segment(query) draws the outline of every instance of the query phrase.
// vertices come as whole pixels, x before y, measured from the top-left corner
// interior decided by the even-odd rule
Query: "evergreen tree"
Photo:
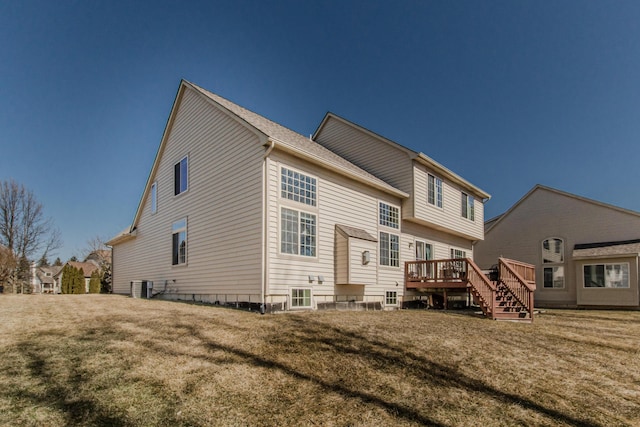
[[[71,271],[72,267],[67,264],[63,267],[62,271],[61,286],[61,292],[64,294],[70,294],[71,292],[71,283],[73,279]]]
[[[89,286],[89,293],[100,293],[101,287],[101,275],[99,271],[100,270],[95,270],[92,274],[90,279]]]
[[[86,288],[85,284],[84,273],[82,269],[80,269],[74,268],[74,272],[73,291],[74,294],[85,294],[86,292]]]
[[[55,260],[53,265],[56,266],[62,266],[62,263],[60,258],[58,257],[57,256],[56,260]]]

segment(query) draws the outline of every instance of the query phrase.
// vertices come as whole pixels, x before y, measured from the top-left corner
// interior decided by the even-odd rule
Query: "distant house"
[[[447,300],[447,287],[465,295],[468,289],[489,284],[472,273],[473,243],[484,238],[484,203],[490,195],[425,155],[409,149],[334,114],[327,114],[312,137],[301,135],[191,83],[182,80],[154,162],[131,226],[107,243],[113,248],[113,293],[128,294],[143,285],[159,298],[183,299],[272,310],[288,310],[345,307],[396,309],[440,291]]]
[[[69,265],[83,271],[83,273],[85,280],[85,285],[86,293],[89,293],[89,285],[91,276],[95,270],[99,270],[99,265],[94,261],[79,262],[75,261],[69,261],[64,265]],[[63,274],[63,265],[60,269],[58,273],[54,275],[54,279],[57,287],[56,288],[55,293],[61,293],[61,286]]]
[[[640,213],[617,207],[541,185],[537,185],[505,213],[486,222],[485,240],[477,243],[474,248],[476,262],[483,268],[491,267],[496,257],[502,256],[519,259],[536,266],[537,289],[535,294],[537,306],[640,307],[639,283],[640,227]]]
[[[43,266],[41,267],[35,267],[35,274],[34,276],[35,280],[34,293],[60,293],[60,283],[55,278],[61,270],[63,266]]]

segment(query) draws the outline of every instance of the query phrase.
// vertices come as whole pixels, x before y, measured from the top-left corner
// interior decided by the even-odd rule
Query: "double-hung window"
[[[394,233],[390,231],[380,231],[379,234],[380,256],[380,265],[386,266],[397,267],[399,266],[399,235]],[[379,202],[379,225],[385,227],[393,229],[399,229],[399,208],[382,202]]]
[[[543,288],[564,288],[564,241],[559,238],[548,238],[542,241],[543,281]]]
[[[187,253],[187,220],[185,218],[173,223],[172,228],[172,265],[180,265],[186,263]]]
[[[186,156],[174,165],[174,195],[178,195],[188,190],[188,157]]]
[[[474,222],[475,217],[474,208],[474,197],[462,192],[461,195],[461,208],[462,206],[461,213],[462,217],[466,218]]]
[[[428,203],[437,207],[442,208],[443,200],[442,184],[442,180],[434,175],[428,174]]]
[[[287,254],[299,255],[312,257],[316,257],[316,235],[317,237],[316,215],[298,210],[283,207],[281,210],[281,252]]]
[[[317,249],[317,218],[316,214],[302,210],[283,206],[281,210],[281,238],[280,249],[281,253],[311,257],[315,257]],[[287,168],[281,167],[281,198],[313,207],[317,206],[317,183],[316,178],[307,175]]]

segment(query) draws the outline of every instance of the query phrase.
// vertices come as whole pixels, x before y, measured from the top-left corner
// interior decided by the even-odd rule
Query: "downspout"
[[[262,240],[263,246],[262,269],[261,303],[260,309],[260,313],[264,314],[266,310],[266,300],[265,302],[266,291],[268,284],[268,254],[269,250],[268,245],[268,208],[267,204],[268,200],[268,192],[269,188],[268,183],[268,172],[267,161],[270,154],[275,147],[275,141],[271,139],[268,140],[269,146],[264,155],[263,156],[263,185],[262,208],[263,213],[262,226],[263,231]]]

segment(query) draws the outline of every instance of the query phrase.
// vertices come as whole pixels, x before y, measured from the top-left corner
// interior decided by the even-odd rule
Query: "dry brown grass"
[[[76,296],[1,296],[0,306],[0,424],[46,426],[87,425],[121,426],[290,425],[356,426],[397,425],[473,426],[482,425],[640,425],[640,312],[587,311],[547,311],[530,324],[503,323],[452,312],[422,311],[376,312],[308,312],[266,316],[220,308],[101,295]]]

